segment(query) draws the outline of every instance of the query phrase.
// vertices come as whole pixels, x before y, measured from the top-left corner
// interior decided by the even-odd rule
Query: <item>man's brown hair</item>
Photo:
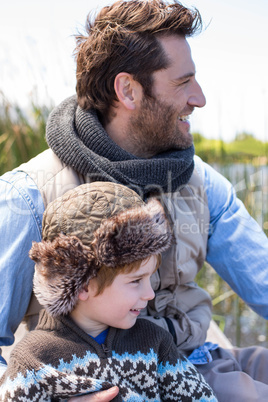
[[[169,61],[158,39],[162,36],[175,34],[186,37],[191,36],[198,30],[202,29],[202,21],[199,11],[195,9],[191,10],[175,0],[169,3],[163,0],[132,0],[126,1],[120,0],[109,6],[104,7],[96,17],[94,22],[91,22],[89,14],[86,24],[87,35],[76,35],[77,46],[75,50],[77,65],[77,84],[76,88],[79,105],[86,110],[95,107],[102,121],[108,121],[108,114],[109,108],[117,100],[114,88],[115,77],[121,72],[125,72],[131,74],[135,80],[142,85],[145,97],[152,97],[152,72],[168,67]]]

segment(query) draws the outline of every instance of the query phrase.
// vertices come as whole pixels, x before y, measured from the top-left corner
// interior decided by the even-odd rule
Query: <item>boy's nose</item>
[[[150,283],[149,283],[144,294],[143,299],[146,300],[151,300],[155,297],[155,293]]]

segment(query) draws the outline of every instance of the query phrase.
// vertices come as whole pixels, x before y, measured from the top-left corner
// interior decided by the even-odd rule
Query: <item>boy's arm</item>
[[[204,401],[217,402],[212,390],[203,377],[186,357],[182,356],[178,351],[170,336],[168,336],[162,340],[162,346],[159,351],[158,378],[161,400],[166,401],[182,400],[186,396],[185,392],[187,392],[187,399],[192,400],[200,400]]]
[[[43,400],[50,401],[56,399],[61,399],[76,394],[85,394],[78,397],[72,397],[66,400],[81,402],[95,402],[100,401],[104,402],[112,400],[119,393],[119,388],[103,381],[94,379],[84,375],[80,376],[72,372],[64,372],[61,367],[59,370],[54,364],[45,364],[39,358],[38,349],[40,344],[44,346],[46,337],[36,335],[32,336],[33,332],[30,332],[16,345],[11,354],[8,367],[0,380],[0,401],[14,400],[22,400],[27,394],[27,400]],[[97,391],[102,388],[108,388],[108,384],[112,387],[103,391]],[[64,342],[63,338],[60,342]],[[57,363],[58,365],[58,359],[56,358]]]
[[[0,237],[1,241],[0,254],[0,287],[1,291],[0,302],[0,346],[7,346],[12,344],[14,340],[14,333],[26,313],[32,290],[32,285],[34,269],[34,264],[28,255],[33,240],[37,241],[41,241],[41,228],[42,216],[44,208],[41,196],[33,181],[24,173],[20,172],[10,172],[3,175],[0,179]]]

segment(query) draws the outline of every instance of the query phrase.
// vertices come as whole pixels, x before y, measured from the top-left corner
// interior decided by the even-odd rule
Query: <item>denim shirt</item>
[[[204,182],[204,186],[206,190],[210,215],[211,232],[208,239],[207,260],[217,272],[252,309],[264,317],[268,319],[268,304],[267,300],[268,278],[268,239],[259,226],[247,212],[242,202],[238,199],[230,182],[199,158],[195,156],[195,166]],[[13,344],[14,338],[14,333],[24,316],[31,296],[34,265],[28,254],[33,241],[41,241],[42,223],[42,218],[44,207],[41,195],[35,184],[29,176],[23,172],[13,171],[3,175],[0,179],[0,285],[1,292],[0,301],[0,347]]]

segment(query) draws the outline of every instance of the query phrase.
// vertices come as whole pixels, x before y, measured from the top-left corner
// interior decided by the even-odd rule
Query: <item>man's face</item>
[[[201,89],[195,78],[195,66],[192,59],[189,45],[185,38],[175,35],[159,39],[166,53],[170,62],[169,66],[165,69],[157,71],[153,74],[153,95],[154,99],[143,97],[139,106],[130,120],[128,127],[128,134],[131,139],[135,156],[150,157],[164,151],[175,149],[184,149],[189,147],[192,143],[192,137],[190,130],[189,116],[193,111],[195,107],[203,107],[206,103],[205,98]]]

